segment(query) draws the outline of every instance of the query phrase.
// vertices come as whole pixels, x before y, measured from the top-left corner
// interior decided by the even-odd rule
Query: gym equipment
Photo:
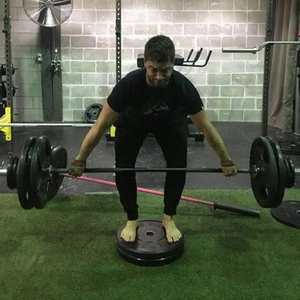
[[[281,205],[275,208],[271,208],[271,213],[272,217],[276,219],[278,221],[286,225],[296,228],[300,228],[300,201],[283,201]]]
[[[26,14],[33,22],[39,25],[47,27],[52,27],[60,25],[66,21],[70,16],[72,12],[73,8],[73,1],[69,0],[23,0],[23,7]]]
[[[94,104],[89,105],[86,109],[84,114],[85,118],[88,123],[95,123],[103,107],[101,104],[97,103],[92,103]]]
[[[212,52],[212,50],[209,50],[206,58],[203,64],[196,64],[196,63],[199,59],[202,53],[203,49],[204,48],[199,48],[201,49],[197,51],[193,59],[191,59],[192,54],[194,53],[194,49],[191,49],[189,53],[187,58],[185,59],[180,55],[179,54],[175,54],[175,63],[174,61],[175,66],[179,66],[196,67],[205,67],[208,63],[210,59]],[[142,53],[138,54],[137,63],[137,67],[142,68],[144,67],[144,55],[145,54]]]
[[[0,64],[0,76],[6,75],[6,70],[7,72],[6,68],[6,65],[4,64]],[[12,65],[9,67],[11,67],[11,71],[12,75],[16,72],[15,71],[17,68]]]
[[[39,208],[43,208],[46,204],[56,193],[61,183],[60,173],[68,173],[66,166],[67,155],[65,150],[60,150],[65,153],[60,160],[56,161],[48,137],[43,136],[39,137],[30,137],[26,142],[21,152],[21,156],[18,162],[13,162],[18,168],[0,169],[0,175],[6,176],[10,186],[14,187],[16,182],[21,206],[26,209],[34,207]],[[300,171],[295,169],[291,161],[283,158],[280,148],[276,142],[267,137],[257,137],[253,142],[251,146],[250,155],[249,169],[239,169],[238,173],[250,173],[251,185],[255,199],[261,207],[270,208],[276,207],[280,205],[282,201],[286,187],[290,187],[294,185],[295,174],[299,173]],[[216,173],[223,171],[219,168],[118,168],[86,168],[84,173],[149,172],[205,172]]]
[[[222,52],[227,53],[251,53],[255,54],[263,49],[264,49],[264,75],[263,84],[262,119],[262,135],[267,137],[268,133],[268,121],[269,99],[269,90],[271,71],[271,61],[272,53],[271,49],[273,45],[300,45],[300,41],[274,41],[274,29],[275,15],[274,11],[275,5],[273,5],[273,1],[270,1],[267,8],[266,31],[266,42],[257,47],[249,48],[222,48]]]
[[[117,232],[117,250],[121,257],[130,262],[138,265],[147,266],[159,266],[170,263],[179,258],[184,251],[184,241],[183,236],[178,242],[168,243],[165,237],[165,232],[160,220],[140,220],[137,230],[137,237],[135,242],[131,243],[126,242],[119,236],[125,225],[120,227]]]
[[[260,211],[249,209],[242,208],[238,207],[233,207],[233,206],[217,202],[212,201],[202,200],[182,195],[180,199],[184,201],[199,204],[210,206],[214,208],[214,210],[220,209],[223,210],[238,213],[244,215],[258,217],[260,216]],[[116,183],[114,182],[83,176],[79,176],[81,177],[76,177],[77,181],[78,180],[97,183],[116,187]],[[160,191],[145,188],[139,187],[137,187],[137,191],[139,192],[156,195],[160,196],[164,196],[164,193]],[[65,174],[61,173],[60,175],[64,177],[73,177],[68,174]]]
[[[8,188],[17,188],[21,208],[27,209],[36,208],[40,209],[45,207],[48,201],[55,196],[61,185],[64,177],[72,177],[67,172],[67,150],[61,146],[52,147],[47,136],[33,137],[27,139],[22,149],[20,158],[15,155],[10,156],[7,169],[0,169],[0,175],[6,176]],[[272,216],[279,221],[288,225],[300,228],[299,213],[300,215],[299,202],[286,201],[281,205],[285,189],[294,185],[296,175],[300,171],[295,169],[292,160],[284,158],[278,144],[268,137],[257,137],[252,143],[250,151],[249,169],[238,169],[239,173],[249,173],[254,196],[261,207],[272,207]],[[141,220],[138,225],[136,241],[132,243],[124,242],[120,235],[125,225],[121,226],[116,233],[117,241],[116,245],[117,251],[122,258],[131,263],[144,266],[159,266],[173,262],[181,256],[184,251],[184,241],[183,236],[178,242],[168,243],[165,237],[165,232],[160,221],[156,220]],[[85,169],[85,173],[106,172],[114,173],[119,172],[213,172],[218,173],[223,171],[219,168],[110,168]],[[215,209],[222,209],[251,216],[259,216],[260,212],[248,209],[238,208],[227,205],[182,196],[181,200],[211,206]],[[75,179],[94,182],[115,186],[116,183],[82,176]],[[162,192],[145,189],[138,187],[137,191],[164,196]]]
[[[266,47],[267,47],[270,45],[292,45],[290,44],[300,45],[300,41],[266,41],[258,47],[248,48],[222,48],[222,52],[227,53],[251,53],[255,54],[260,51]]]

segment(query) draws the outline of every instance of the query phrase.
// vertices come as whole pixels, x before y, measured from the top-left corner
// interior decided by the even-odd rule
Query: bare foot
[[[138,225],[138,221],[136,220],[132,221],[127,221],[126,225],[122,231],[120,235],[123,240],[127,242],[134,242],[136,238],[136,233]]]
[[[164,214],[162,225],[165,229],[166,233],[166,238],[169,243],[177,242],[178,241],[182,238],[182,234],[181,233],[176,226],[172,216],[171,216]]]

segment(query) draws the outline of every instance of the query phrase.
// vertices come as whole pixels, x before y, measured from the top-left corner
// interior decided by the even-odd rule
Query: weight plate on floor
[[[277,196],[276,203],[274,202],[272,207],[276,207],[280,205],[284,196],[286,184],[286,179],[287,173],[285,164],[283,156],[279,145],[277,141],[273,140],[269,137],[267,137],[273,149],[274,155],[276,160],[278,173],[278,177]]]
[[[289,226],[297,228],[300,228],[300,201],[282,201],[281,205],[279,207],[273,208],[271,210],[271,215],[278,221]]]
[[[56,146],[52,148],[50,158],[50,164],[53,169],[62,169],[67,167],[67,162],[68,158],[67,157],[67,153],[66,149],[61,146]],[[50,180],[48,189],[48,193],[47,197],[48,197],[47,201],[51,200],[56,194],[58,191],[63,181],[64,176],[61,176],[57,173],[51,173],[50,176]]]
[[[286,168],[286,182],[285,186],[288,188],[290,188],[294,186],[295,184],[295,168],[292,160],[288,157],[287,156],[284,160]]]
[[[250,155],[250,169],[254,169],[259,168],[258,172],[250,173],[251,185],[253,193],[259,205],[262,207],[268,208],[277,206],[282,199],[278,199],[277,192],[279,183],[277,162],[274,153],[273,148],[268,138],[264,137],[257,137],[253,142],[251,146]]]
[[[7,172],[6,176],[7,182],[7,186],[11,189],[15,189],[17,186],[17,169],[19,158],[18,156],[10,156],[9,161],[7,167]]]
[[[98,103],[95,103],[88,106],[85,111],[85,117],[86,121],[90,123],[94,123],[97,119],[103,107],[102,105]]]
[[[29,195],[29,184],[30,170],[31,164],[32,150],[36,141],[36,137],[31,137],[26,140],[26,141],[22,149],[21,154],[17,167],[17,191],[20,204],[23,209],[29,209],[33,208],[34,205],[32,200]]]
[[[33,152],[31,160],[30,177],[30,188],[29,190],[30,194],[30,198],[33,199],[34,206],[41,209],[46,205],[48,197],[48,190],[50,179],[51,181],[49,170],[50,165],[51,145],[49,140],[47,136],[42,136],[37,139],[33,149]]]
[[[144,266],[158,266],[170,263],[180,257],[184,250],[184,245],[183,236],[180,241],[173,243],[168,243],[165,236],[165,230],[163,229],[161,221],[155,220],[141,220],[138,227],[136,241],[132,243],[125,242],[120,236],[121,232],[125,226],[125,224],[119,228],[117,232],[117,250],[121,257],[131,263]]]

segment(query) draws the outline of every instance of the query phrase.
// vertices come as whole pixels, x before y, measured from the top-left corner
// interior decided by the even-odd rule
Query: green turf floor
[[[255,202],[250,190],[202,190],[200,191],[184,191],[186,196],[229,204],[261,211],[261,217],[251,217],[220,210],[214,210],[208,206],[185,202],[181,202],[176,219],[177,224],[184,234],[185,251],[181,257],[170,264],[154,267],[145,267],[129,263],[120,257],[116,250],[116,231],[125,221],[125,216],[120,206],[117,194],[83,195],[66,196],[58,195],[41,210],[34,209],[29,211],[21,210],[16,195],[0,194],[0,231],[0,299],[94,299],[109,300],[186,299],[300,299],[300,230],[280,223],[273,219],[269,209],[262,209]],[[160,219],[162,215],[162,197],[139,193],[140,218]],[[300,200],[300,190],[293,189],[286,191],[285,200]]]

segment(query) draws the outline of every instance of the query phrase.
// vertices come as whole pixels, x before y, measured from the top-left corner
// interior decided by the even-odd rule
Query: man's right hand
[[[86,161],[78,160],[74,160],[71,165],[69,169],[69,174],[74,177],[78,177],[81,176],[84,171],[86,167]]]

